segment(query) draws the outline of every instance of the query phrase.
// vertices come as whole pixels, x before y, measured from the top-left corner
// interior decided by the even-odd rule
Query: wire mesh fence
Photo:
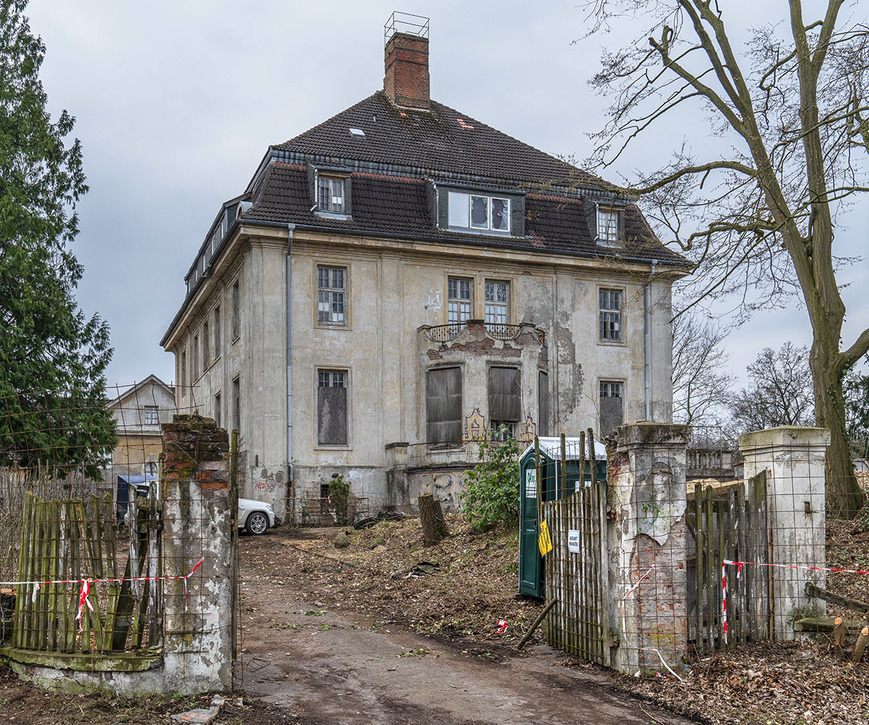
[[[163,445],[161,425],[172,420],[175,410],[172,389],[157,381],[114,389],[115,399],[99,394],[89,396],[77,391],[22,393],[0,399],[0,648],[96,657],[127,652],[152,655],[162,649],[165,596],[183,597],[183,609],[195,618],[199,588],[195,568],[209,534],[207,516],[189,516],[183,540],[167,543],[162,534],[165,510],[180,503],[169,498],[180,494],[162,485],[159,467]]]

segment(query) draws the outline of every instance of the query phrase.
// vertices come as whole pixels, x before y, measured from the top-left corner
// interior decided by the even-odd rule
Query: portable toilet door
[[[540,492],[538,488],[538,466],[533,446],[520,458],[520,540],[519,563],[519,592],[530,596],[543,597],[542,559],[538,546],[538,504]],[[541,453],[541,478],[545,479],[545,456]]]
[[[581,485],[579,467],[579,438],[567,438],[568,453],[563,474],[561,459],[561,438],[538,438],[540,459],[538,466],[534,444],[529,446],[520,458],[520,521],[519,562],[519,592],[529,596],[544,597],[544,570],[538,542],[539,537],[538,508],[539,503],[563,498],[577,491]],[[596,442],[597,465],[595,469],[597,481],[604,481],[606,477],[606,458],[604,445]],[[591,479],[589,461],[585,461],[583,480],[588,483]]]

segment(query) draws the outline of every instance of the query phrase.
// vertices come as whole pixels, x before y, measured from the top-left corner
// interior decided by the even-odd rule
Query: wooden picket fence
[[[22,532],[18,568],[18,584],[12,618],[11,646],[18,649],[62,653],[104,653],[142,650],[160,644],[161,581],[146,581],[150,577],[159,576],[160,543],[158,533],[157,501],[152,490],[151,497],[133,496],[127,516],[128,525],[119,526],[111,499],[93,496],[88,500],[43,500],[29,493],[25,496],[22,514]]]
[[[741,643],[768,639],[770,635],[770,574],[767,566],[726,567],[722,572],[722,561],[769,562],[769,535],[767,527],[766,473],[762,472],[749,480],[745,487],[742,481],[719,487],[697,485],[688,495],[687,523],[690,534],[688,545],[689,642],[700,653]],[[722,574],[727,575],[727,644],[724,635]]]

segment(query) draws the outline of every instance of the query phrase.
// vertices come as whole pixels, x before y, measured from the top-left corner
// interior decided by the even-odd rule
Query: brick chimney
[[[389,98],[397,105],[417,109],[430,110],[429,44],[429,38],[402,32],[395,32],[388,40],[385,47],[385,66],[384,89]]]

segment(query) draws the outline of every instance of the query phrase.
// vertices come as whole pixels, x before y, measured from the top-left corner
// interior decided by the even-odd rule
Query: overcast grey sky
[[[28,8],[32,30],[43,38],[47,48],[42,77],[54,119],[63,107],[78,118],[75,133],[82,141],[90,191],[80,204],[81,232],[73,247],[86,272],[77,296],[86,314],[98,312],[110,322],[115,355],[107,375],[111,384],[128,384],[154,374],[172,383],[173,359],[158,344],[184,297],[183,278],[222,202],[242,192],[269,145],[286,141],[383,87],[383,25],[394,9],[431,17],[431,90],[434,98],[549,153],[582,159],[592,150],[588,134],[603,126],[605,101],[590,92],[585,83],[597,69],[601,44],[618,38],[612,35],[570,43],[585,33],[585,17],[574,0],[473,2],[409,0],[399,7],[381,0],[333,0],[328,3],[267,0],[32,0]],[[811,340],[806,315],[796,304],[786,311],[763,312],[729,339],[732,367],[740,374],[763,346],[777,347],[788,339],[803,345]],[[842,276],[849,310],[846,341],[869,323],[869,305],[865,303],[869,274],[865,261]],[[678,145],[684,131],[664,126],[618,170],[628,174],[655,152]],[[851,253],[863,253],[869,221],[869,204],[848,217],[844,237]],[[756,23],[774,4],[740,1],[725,6],[741,6]]]

